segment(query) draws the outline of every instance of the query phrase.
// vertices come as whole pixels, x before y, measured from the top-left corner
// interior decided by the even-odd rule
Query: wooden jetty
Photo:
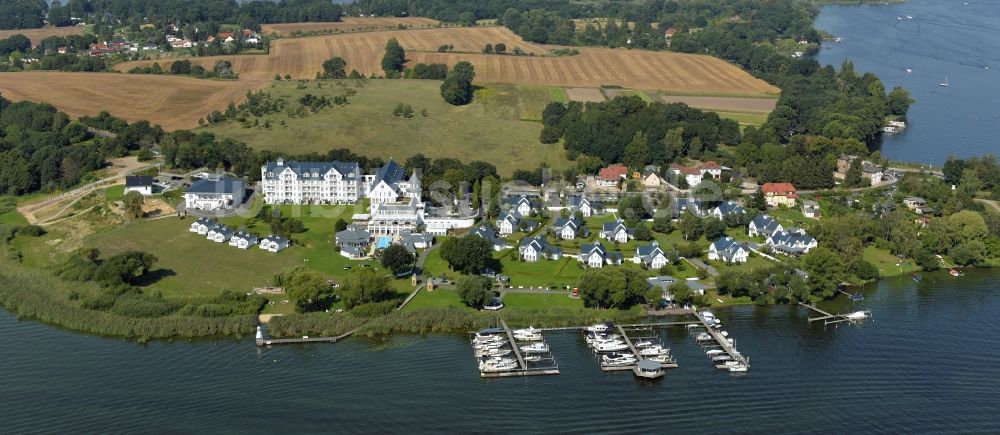
[[[357,329],[351,330],[344,334],[338,336],[316,337],[311,337],[305,336],[298,338],[285,338],[275,339],[265,338],[259,325],[257,328],[255,341],[257,346],[267,346],[283,344],[323,343],[335,343],[338,341],[348,337],[357,331]]]
[[[831,319],[834,318],[840,317],[842,316],[832,314],[825,311],[821,310],[814,306],[806,304],[802,302],[799,302],[799,305],[803,306],[823,315],[820,317],[812,317],[808,319],[810,323],[811,322]]]
[[[859,311],[849,314],[832,314],[825,311],[821,310],[814,306],[799,302],[800,305],[822,314],[822,316],[808,318],[809,322],[819,321],[823,321],[824,325],[835,324],[846,322],[853,324],[857,324],[872,317],[871,312],[867,310]]]
[[[718,348],[724,351],[733,361],[737,361],[748,367],[750,366],[749,359],[738,352],[733,344],[729,342],[728,337],[724,336],[713,328],[701,314],[692,308],[692,312],[701,323],[717,344]],[[720,364],[715,364],[716,368],[723,370],[728,370],[728,366]]]
[[[643,326],[647,325],[615,325],[616,330],[629,348],[630,352],[637,358],[637,362],[645,358],[642,357],[624,328],[628,327]],[[608,367],[601,364],[601,370],[606,372],[619,371],[632,371],[636,364],[632,364],[625,366],[616,366]],[[671,362],[665,363],[661,363],[662,368],[675,368],[679,367],[675,361],[671,360]],[[681,323],[691,323],[689,322],[678,322]]]
[[[678,326],[682,326],[690,324],[696,324],[700,322],[692,320],[690,321],[658,322],[652,323],[645,323],[621,325],[620,326],[628,328],[639,327],[657,327]],[[535,328],[541,331],[564,331],[585,330],[589,325],[587,326],[554,327],[542,328]]]

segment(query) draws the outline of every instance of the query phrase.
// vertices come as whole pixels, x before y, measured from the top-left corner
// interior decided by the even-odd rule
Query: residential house
[[[279,236],[271,235],[261,240],[259,244],[260,249],[265,250],[269,252],[276,253],[282,251],[290,246],[290,241],[286,238]]]
[[[676,217],[686,212],[690,212],[697,215],[703,213],[703,205],[698,199],[692,198],[674,198],[673,204],[676,212]]]
[[[869,180],[871,184],[876,184],[884,180],[884,172],[880,166],[870,161],[865,160],[861,160],[861,172],[863,178]],[[843,180],[851,166],[860,158],[858,156],[850,155],[841,155],[837,161],[837,171],[833,174],[835,178]]]
[[[572,195],[567,198],[568,207],[571,213],[579,212],[582,217],[586,218],[605,213],[605,204],[601,201],[591,200],[584,196],[580,195]]]
[[[583,263],[586,267],[597,268],[602,268],[605,264],[612,265],[621,265],[624,257],[618,252],[610,252],[605,249],[602,244],[598,243],[586,244],[582,245],[578,260]]]
[[[795,207],[797,198],[798,198],[796,188],[790,183],[766,183],[760,186],[765,196],[765,200],[768,206],[775,207],[783,206],[788,207]]]
[[[656,287],[662,291],[662,298],[669,302],[673,302],[674,300],[673,296],[669,292],[670,286],[680,281],[677,278],[669,276],[648,277],[648,281],[650,288]],[[705,288],[696,281],[689,281],[686,282],[692,291],[693,294],[704,295]]]
[[[710,214],[721,220],[725,220],[729,215],[746,215],[747,211],[738,204],[732,201],[725,201],[710,211]]]
[[[660,167],[653,165],[646,165],[641,174],[641,182],[644,187],[651,188],[658,188],[663,186],[667,183],[659,175]]]
[[[750,249],[737,241],[730,237],[721,237],[710,245],[708,253],[708,259],[713,260],[720,260],[729,263],[744,263],[748,261]]]
[[[410,253],[416,253],[416,249],[427,249],[434,245],[434,235],[429,233],[412,233],[404,232],[400,234],[399,243],[403,245]]]
[[[269,162],[261,167],[261,184],[266,204],[353,204],[364,195],[365,186],[361,170],[357,162],[305,162],[285,161],[279,158],[276,162]]]
[[[493,251],[501,251],[509,248],[510,247],[507,241],[496,236],[495,232],[490,227],[484,226],[479,226],[469,234],[478,236],[490,242],[492,247]]]
[[[783,231],[776,233],[768,238],[766,243],[771,246],[775,252],[787,255],[798,255],[807,253],[818,245],[817,240],[808,235],[803,230],[793,229],[789,231]]]
[[[636,254],[633,260],[635,263],[644,265],[647,269],[657,269],[661,268],[667,264],[668,260],[665,253],[659,246],[657,242],[653,242],[648,245],[637,246],[636,250]]]
[[[703,176],[707,175],[716,180],[721,180],[721,175],[723,170],[728,170],[729,168],[724,167],[717,162],[713,160],[709,160],[701,164],[698,168],[699,172],[701,172]]]
[[[918,210],[922,207],[928,206],[926,200],[920,197],[907,197],[903,199],[903,204],[909,209],[915,212],[920,213]]]
[[[189,228],[189,231],[204,236],[208,234],[208,232],[219,225],[217,222],[208,218],[200,218],[192,223]]]
[[[229,210],[239,207],[245,199],[246,186],[244,181],[224,176],[205,178],[195,182],[187,189],[184,195],[186,209],[211,211],[224,209]]]
[[[686,167],[675,163],[670,165],[670,171],[677,179],[679,184],[679,180],[683,179],[690,188],[701,184],[703,177],[702,172],[696,168]]]
[[[497,222],[498,233],[502,236],[506,236],[511,234],[516,231],[533,232],[538,228],[538,223],[528,219],[524,219],[517,211],[510,211],[501,215]]]
[[[239,231],[234,234],[229,240],[229,245],[241,249],[248,249],[254,246],[258,243],[258,237],[255,235],[247,232]]]
[[[604,223],[602,231],[600,235],[601,238],[622,243],[627,243],[632,236],[633,231],[625,226],[624,220],[619,219],[618,221]]]
[[[616,187],[620,181],[626,179],[628,172],[628,168],[622,164],[614,164],[600,169],[598,177],[601,186],[606,187]]]
[[[153,191],[153,186],[154,180],[152,176],[125,176],[125,184],[124,193],[126,194],[133,191],[137,192],[144,196],[152,195]]]
[[[356,246],[345,246],[339,249],[340,254],[344,257],[353,260],[357,260],[364,259],[368,254],[367,249]]]
[[[769,216],[765,214],[763,215],[759,215],[752,220],[748,226],[748,234],[752,237],[762,237],[767,238],[778,232],[784,231],[783,226]]]
[[[520,258],[527,262],[536,262],[540,259],[558,260],[562,258],[563,252],[559,247],[548,244],[544,237],[526,237],[520,241],[519,252]]]
[[[573,240],[577,237],[589,237],[590,233],[589,229],[584,224],[581,220],[574,216],[569,218],[560,218],[556,220],[553,226],[553,229],[557,237],[564,240]]]
[[[217,39],[221,41],[225,44],[231,44],[236,41],[236,40],[235,36],[233,32],[220,32],[218,35]]]
[[[821,211],[820,206],[818,202],[813,200],[804,200],[803,203],[802,212],[805,217],[815,219],[820,219],[821,215]]]
[[[512,196],[507,198],[509,209],[517,212],[522,216],[529,216],[543,207],[537,196],[519,195],[517,196]]]
[[[335,234],[335,243],[337,247],[343,249],[347,247],[356,248],[366,252],[373,239],[372,233],[371,233],[361,226],[353,225],[348,225],[346,229]]]
[[[365,176],[366,196],[370,199],[372,204],[404,201],[411,198],[420,201],[422,185],[418,174],[415,170],[409,180],[405,176],[405,169],[392,159],[391,159],[374,174]]]
[[[224,243],[229,241],[231,237],[235,234],[235,230],[232,229],[224,225],[219,225],[208,231],[207,235],[207,239],[211,240],[218,243]]]

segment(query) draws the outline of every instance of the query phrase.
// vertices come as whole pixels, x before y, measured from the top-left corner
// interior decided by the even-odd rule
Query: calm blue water
[[[839,67],[845,58],[852,59],[858,71],[876,73],[888,89],[898,85],[907,88],[918,102],[909,111],[910,128],[898,136],[887,136],[882,145],[882,154],[892,159],[940,165],[951,155],[963,157],[1000,153],[1000,44],[1000,1],[992,0],[953,0],[908,0],[904,5],[825,6],[816,23],[816,27],[844,38],[840,43],[826,42],[818,57],[819,62]],[[948,88],[939,86],[947,77]]]
[[[885,281],[864,291],[868,298],[859,306],[873,309],[875,321],[859,327],[826,327],[808,324],[809,313],[798,307],[746,307],[716,311],[742,351],[751,357],[753,367],[745,377],[717,371],[681,328],[662,332],[681,365],[656,384],[640,383],[629,374],[603,374],[577,333],[546,334],[562,372],[559,376],[481,380],[465,338],[456,335],[399,336],[384,340],[353,339],[339,343],[257,349],[250,340],[159,343],[144,345],[74,333],[0,313],[0,405],[0,426],[4,432],[231,432],[489,432],[650,432],[775,433],[800,432],[1000,432],[999,368],[994,353],[1000,345],[1000,293],[995,290],[997,271],[978,271],[956,280],[944,274],[929,276],[919,285],[908,278]],[[856,308],[837,300],[825,308],[840,311]]]

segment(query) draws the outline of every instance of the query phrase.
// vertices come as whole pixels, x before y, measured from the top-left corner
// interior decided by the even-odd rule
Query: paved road
[[[688,258],[684,257],[684,260],[688,262],[698,268],[705,270],[710,276],[715,277],[719,275],[719,272],[713,267],[705,263],[697,258]]]

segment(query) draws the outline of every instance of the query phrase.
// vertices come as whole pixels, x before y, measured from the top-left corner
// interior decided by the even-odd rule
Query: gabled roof
[[[764,183],[761,187],[762,191],[766,193],[779,193],[777,194],[791,193],[793,194],[797,191],[794,185],[790,183]]]
[[[186,193],[203,194],[234,194],[245,190],[245,184],[243,181],[228,177],[222,177],[218,179],[205,178],[194,183],[187,189]]]
[[[343,162],[339,161],[327,162],[311,162],[281,161],[279,166],[279,162],[268,162],[265,166],[265,172],[277,174],[286,169],[290,169],[298,176],[302,178],[323,178],[331,169],[335,170],[345,178],[356,178],[360,173],[360,168],[357,162]]]
[[[276,235],[270,235],[261,240],[261,242],[271,242],[276,243],[280,246],[285,246],[289,245],[290,241],[286,238]]]
[[[472,235],[476,235],[485,239],[490,240],[496,237],[496,235],[492,228],[485,226],[481,226],[474,229],[470,234]]]
[[[736,213],[746,213],[745,209],[736,203],[732,201],[725,201],[718,206],[717,209],[723,216],[725,216]]]
[[[370,241],[372,236],[371,233],[366,230],[348,227],[350,228],[336,233],[336,242],[341,243],[356,244]]]
[[[139,187],[152,186],[154,180],[152,176],[125,176],[125,187]]]
[[[603,168],[601,168],[599,172],[599,179],[606,181],[616,181],[624,177],[628,174],[628,168],[621,164],[616,164]]]
[[[255,242],[258,240],[257,236],[251,233],[241,231],[237,231],[232,237],[232,238],[237,239],[243,239],[251,242]]]
[[[750,223],[759,230],[772,229],[776,229],[779,225],[775,220],[766,214],[762,214],[754,218]]]
[[[583,225],[581,221],[574,216],[569,218],[558,218],[554,224],[554,228],[558,231],[560,231],[566,227],[569,227],[575,231],[579,230]]]
[[[581,258],[585,258],[595,254],[606,258],[607,252],[603,245],[599,243],[595,243],[593,244],[582,244],[580,250],[581,254]]]
[[[649,257],[653,256],[658,253],[665,255],[664,251],[655,243],[645,245],[641,245],[636,248],[637,252],[637,256],[642,257]]]
[[[197,224],[204,225],[210,228],[219,225],[218,223],[211,219],[206,217],[202,217],[198,219],[191,225]]]
[[[405,179],[405,169],[392,159],[390,159],[387,163],[380,168],[376,173],[373,182],[373,186],[378,184],[379,182],[384,181],[391,186]]]
[[[701,175],[701,171],[696,168],[689,167],[678,165],[680,164],[672,163],[671,166],[671,170],[683,175]]]
[[[518,225],[517,224],[521,219],[521,214],[516,211],[512,210],[501,215],[497,222],[508,221],[514,225]]]
[[[612,222],[607,222],[603,224],[603,231],[606,233],[615,233],[621,230],[629,231],[628,230],[623,221],[619,220]]]
[[[530,247],[538,251],[542,251],[549,246],[544,238],[535,236],[537,237],[526,237],[520,241],[520,246],[525,248]]]
[[[710,160],[703,163],[699,166],[699,169],[704,170],[720,170],[724,168],[717,162],[713,160]]]
[[[235,234],[235,230],[224,225],[218,225],[213,228],[209,230],[209,234],[221,234],[231,236]]]

